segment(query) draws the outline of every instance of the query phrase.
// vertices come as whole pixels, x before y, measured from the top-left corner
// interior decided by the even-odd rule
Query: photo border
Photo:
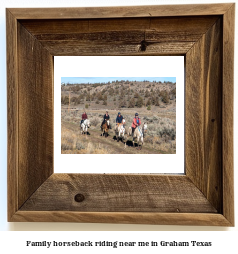
[[[14,8],[6,9],[7,36],[7,88],[8,110],[8,221],[14,222],[23,221],[129,223],[175,225],[197,225],[234,226],[233,128],[234,39],[235,3],[227,4],[178,5],[115,7],[79,8]],[[186,176],[115,175],[53,174],[53,59],[54,55],[186,55],[185,148]],[[94,186],[104,186],[103,193],[92,192]],[[83,194],[80,203],[75,204],[77,191]],[[73,190],[69,188],[62,195],[61,186],[74,186]],[[85,182],[84,189],[77,188]],[[108,199],[113,193],[114,199]],[[49,208],[51,203],[55,209]],[[171,33],[167,32],[169,27]]]
[[[112,74],[119,80],[124,78],[116,77],[116,73],[120,74],[127,73],[127,75],[132,74],[136,81],[136,74],[140,79],[141,73],[146,74],[145,79],[151,78],[153,73],[164,76],[152,77],[155,79],[159,77],[168,78],[170,73],[176,80],[176,110],[174,119],[176,123],[175,127],[176,135],[176,142],[175,153],[168,153],[158,154],[154,152],[146,154],[144,147],[140,153],[129,152],[124,148],[124,144],[120,147],[125,150],[120,153],[116,154],[110,151],[106,154],[102,154],[94,155],[88,155],[92,152],[78,155],[76,151],[70,151],[73,153],[65,153],[61,151],[61,131],[59,127],[61,124],[61,87],[55,85],[54,92],[54,161],[55,173],[132,173],[136,174],[141,173],[152,173],[157,174],[161,173],[176,174],[184,174],[184,76],[184,56],[143,56],[143,60],[147,65],[142,67],[137,57],[133,56],[114,57],[110,56],[95,56],[65,57],[61,56],[59,57],[54,57],[54,80],[55,84],[61,84],[61,76],[66,77],[76,77],[80,70],[81,75],[95,75],[106,77],[106,73]],[[105,108],[100,110],[100,103],[95,113],[104,112],[109,109],[110,118],[113,126],[118,111],[115,106],[112,108]],[[127,111],[120,109],[126,120],[126,125],[130,124],[128,121]],[[162,167],[153,167],[159,158],[160,164],[166,164],[166,168]],[[154,112],[154,110],[162,112],[162,117],[166,117],[166,113],[157,106],[157,109],[149,110]],[[120,164],[114,162],[121,159],[127,166],[122,168]],[[141,120],[143,117],[136,107],[129,110],[139,113]],[[79,110],[78,106],[72,106],[78,110],[76,115],[81,117],[80,113],[83,109]],[[114,137],[114,126],[108,135]],[[92,142],[91,138],[84,137],[84,141],[88,142]],[[138,167],[134,167],[135,159],[141,165]],[[143,113],[144,117],[152,114],[148,111]],[[91,106],[86,110],[87,114],[92,109]],[[79,155],[82,162],[78,166]],[[105,158],[109,166],[105,168]],[[151,123],[147,123],[149,132]],[[102,145],[98,139],[97,145]],[[79,125],[77,125],[78,132],[80,130]],[[146,139],[144,144],[149,144]],[[131,79],[128,75],[125,79]],[[95,70],[92,73],[91,69]],[[90,160],[90,165],[87,164]]]

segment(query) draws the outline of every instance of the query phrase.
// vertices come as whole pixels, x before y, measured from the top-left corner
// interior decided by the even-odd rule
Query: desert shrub
[[[151,101],[152,100],[148,99],[146,105],[147,106],[151,105]]]
[[[61,99],[61,103],[64,104],[69,104],[69,97],[67,96],[63,97],[62,95]]]
[[[91,97],[90,99],[90,93],[87,93],[86,97],[86,101],[90,101]]]
[[[114,89],[112,88],[109,89],[109,94],[110,96],[114,95]]]
[[[150,104],[147,108],[147,110],[151,110],[151,106]]]
[[[169,95],[167,91],[165,90],[164,90],[160,92],[160,97],[161,97],[163,102],[167,104],[168,102],[169,104]]]
[[[170,91],[170,95],[173,95],[176,99],[176,88],[175,88]]]
[[[68,136],[64,137],[67,142],[68,143],[73,145],[74,140],[72,138]]]
[[[155,144],[159,144],[159,145],[163,142],[159,139],[161,138],[155,137],[153,139],[153,143]]]
[[[75,103],[77,101],[77,97],[73,96],[75,97],[70,98],[70,103]]]
[[[98,92],[97,95],[97,100],[100,100],[98,101],[103,100],[103,97],[101,92]]]
[[[150,95],[150,94],[148,90],[146,90],[145,97],[149,97]]]
[[[146,116],[143,118],[146,122],[151,123],[153,122],[153,118],[149,117],[150,116]]]
[[[97,118],[95,117],[91,119],[90,122],[92,126],[97,126],[100,122],[101,121]]]
[[[65,143],[61,143],[61,150],[72,150],[73,149],[73,145],[71,144]]]
[[[164,127],[163,128],[159,128],[157,131],[157,132],[161,137],[165,135],[169,137],[170,139],[175,140],[176,136],[176,130],[174,128]]]
[[[157,127],[157,125],[155,124],[150,124],[149,127],[149,131],[156,131]]]
[[[72,118],[68,115],[64,116],[64,118],[65,121],[70,121],[71,119]]]
[[[172,140],[175,140],[176,136],[176,132],[174,128],[171,128],[169,132],[169,136],[170,136]]]
[[[118,106],[119,108],[123,108],[126,107],[126,103],[125,99],[123,99],[119,101],[119,105]]]
[[[143,106],[144,102],[143,103],[143,98],[141,97],[139,97],[136,102],[136,106],[140,108]]]
[[[75,145],[76,149],[81,150],[81,149],[85,149],[85,145],[79,141],[76,142],[76,147]]]
[[[133,98],[131,98],[128,104],[128,108],[134,108],[135,104],[135,99]]]

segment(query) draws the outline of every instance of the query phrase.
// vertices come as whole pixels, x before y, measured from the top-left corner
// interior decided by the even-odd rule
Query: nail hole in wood
[[[74,198],[76,202],[82,202],[85,198],[83,194],[79,194],[75,195],[75,196]]]
[[[211,119],[212,122],[215,122],[215,119]]]

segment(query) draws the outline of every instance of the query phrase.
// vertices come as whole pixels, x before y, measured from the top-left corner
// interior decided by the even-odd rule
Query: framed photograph
[[[184,56],[95,56],[61,57],[54,58],[54,75],[55,79],[54,96],[54,161],[55,173],[169,173],[174,173],[184,174]],[[138,127],[133,123],[136,118],[138,122]],[[107,77],[108,73],[114,77]],[[147,76],[141,78],[142,73]],[[153,77],[156,73],[160,77]],[[103,122],[105,117],[108,122]],[[95,159],[91,162],[90,157]]]
[[[8,220],[12,222],[73,222],[128,223],[178,225],[234,226],[233,142],[233,87],[234,65],[234,24],[235,12],[234,4],[173,5],[126,7],[69,8],[6,8],[7,40],[8,137]],[[106,110],[112,118],[107,133],[102,126]],[[82,125],[86,119],[93,121],[93,128],[86,130]],[[163,59],[177,59],[182,58],[182,65],[173,65],[175,60],[168,63]],[[123,115],[126,124],[118,122],[117,117]],[[161,122],[165,123],[168,131],[161,131]],[[143,135],[137,141],[137,133],[140,129]],[[68,78],[80,78],[76,82]],[[148,133],[145,137],[145,123]],[[121,137],[121,131],[128,135]],[[61,157],[68,158],[64,163]]]

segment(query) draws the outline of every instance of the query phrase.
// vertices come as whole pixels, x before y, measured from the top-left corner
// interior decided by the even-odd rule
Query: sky
[[[169,81],[175,83],[176,81],[176,77],[61,77],[61,83],[66,83],[64,84],[71,83],[69,84],[80,83],[101,83],[118,80],[118,81],[122,80],[137,81],[142,81],[146,80],[151,81],[162,81],[160,82]]]

